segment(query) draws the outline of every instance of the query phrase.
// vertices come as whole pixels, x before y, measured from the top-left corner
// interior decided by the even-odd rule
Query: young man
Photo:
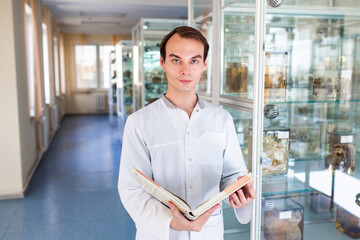
[[[209,47],[206,40],[199,31],[193,28],[184,26],[176,28],[163,39],[160,45],[161,58],[160,63],[167,76],[168,84],[168,91],[160,99],[129,116],[125,126],[118,187],[122,203],[136,224],[137,230],[136,239],[142,240],[179,239],[223,240],[223,219],[221,206],[217,205],[213,207],[194,221],[189,221],[170,202],[171,210],[141,188],[132,178],[129,167],[134,166],[166,189],[181,197],[193,208],[216,194],[237,180],[237,178],[247,173],[231,115],[221,108],[204,101],[197,95],[195,90],[202,73],[206,68],[206,58]],[[254,199],[256,195],[251,182],[243,188],[230,196],[228,202],[234,209],[239,222],[246,223],[250,221],[252,215],[250,202]]]

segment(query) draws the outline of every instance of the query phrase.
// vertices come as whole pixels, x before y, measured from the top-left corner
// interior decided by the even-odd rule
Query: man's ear
[[[207,60],[205,60],[204,63],[203,70],[201,71],[205,71],[207,67]]]
[[[164,67],[165,63],[165,61],[161,56],[160,61],[160,65],[163,71],[165,71],[165,65]]]

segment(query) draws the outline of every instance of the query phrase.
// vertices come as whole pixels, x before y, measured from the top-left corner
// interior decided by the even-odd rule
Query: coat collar
[[[167,97],[166,99],[165,92],[162,96],[162,99],[166,105],[167,106],[171,108],[177,108]],[[199,96],[200,95],[196,94],[197,96],[197,100],[198,98],[197,104],[199,105],[200,109],[204,109],[205,107],[205,105],[203,101]]]

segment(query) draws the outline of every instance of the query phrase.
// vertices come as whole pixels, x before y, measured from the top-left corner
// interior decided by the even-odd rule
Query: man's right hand
[[[193,221],[188,220],[177,208],[173,203],[169,202],[168,201],[168,205],[169,205],[172,212],[173,218],[170,224],[170,227],[176,230],[187,231],[193,231],[200,232],[207,221],[210,217],[213,212],[221,205],[217,204],[205,212],[195,220]]]

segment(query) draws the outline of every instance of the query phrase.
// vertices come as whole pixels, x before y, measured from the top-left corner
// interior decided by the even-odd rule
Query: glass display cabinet
[[[116,80],[117,76],[116,65],[116,54],[115,50],[111,50],[109,54],[109,64],[108,62],[109,70],[109,79],[108,98],[109,118],[110,123],[113,127],[115,122],[114,113],[114,109],[116,105],[117,101],[117,96],[116,92],[117,86]]]
[[[167,83],[165,74],[162,70],[160,64],[160,43],[163,37],[172,30],[177,27],[187,25],[187,20],[167,19],[141,19],[137,25],[132,30],[132,38],[134,46],[134,82],[133,86],[134,90],[133,93],[134,109],[135,111],[145,106],[161,97],[162,93],[166,92],[167,88]]]
[[[116,95],[117,103],[117,120],[120,138],[122,138],[125,123],[127,116],[134,112],[133,103],[133,46],[131,41],[119,41],[116,45],[116,62],[117,82]]]
[[[360,238],[360,153],[356,146],[360,139],[360,88],[360,2],[355,0],[340,1],[334,0],[316,0],[310,1],[284,0],[276,7],[270,6],[272,2],[257,0],[225,0],[219,1],[189,0],[189,21],[192,26],[199,28],[207,19],[211,19],[211,62],[211,81],[206,89],[200,85],[199,93],[202,97],[228,110],[233,117],[240,144],[249,169],[256,174],[255,188],[258,194],[253,209],[253,219],[250,224],[242,225],[238,223],[231,209],[224,204],[225,239],[345,239]]]

